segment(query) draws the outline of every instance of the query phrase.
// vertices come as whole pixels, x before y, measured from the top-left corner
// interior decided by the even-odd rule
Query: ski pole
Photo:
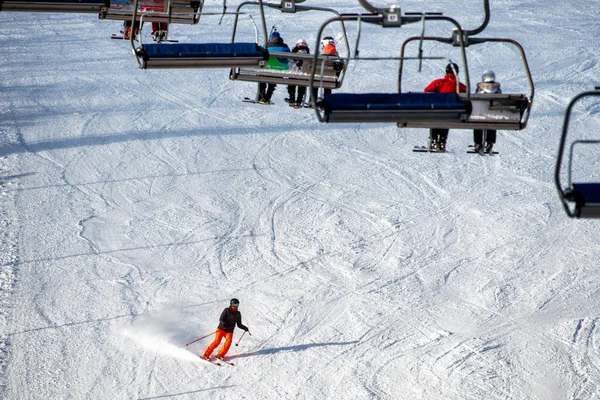
[[[191,342],[186,344],[186,346],[190,345],[191,344],[201,340],[216,333],[216,331],[214,332],[199,338]]]
[[[240,338],[235,345],[238,346],[241,340],[247,332],[250,336],[251,334],[250,335],[249,331],[244,331],[244,332]]]

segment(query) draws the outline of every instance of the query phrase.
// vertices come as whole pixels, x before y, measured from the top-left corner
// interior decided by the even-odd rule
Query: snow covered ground
[[[109,40],[121,23],[98,20],[96,15],[0,13],[0,362],[1,398],[14,399],[600,399],[600,273],[599,221],[567,219],[554,188],[553,174],[564,111],[571,97],[600,83],[600,6],[590,1],[492,0],[490,24],[481,36],[513,38],[525,47],[536,86],[533,113],[524,132],[499,132],[497,157],[482,157],[464,152],[473,139],[470,131],[451,130],[447,154],[414,154],[411,147],[425,143],[427,130],[398,129],[392,124],[321,124],[311,109],[292,110],[284,103],[285,87],[278,87],[270,108],[241,102],[242,97],[254,95],[255,84],[229,81],[227,69],[139,71],[126,41]],[[244,322],[251,330],[229,353],[235,366],[216,367],[198,359],[209,339],[185,348],[185,344],[215,330],[220,313],[232,296],[240,299]],[[468,50],[472,89],[484,69],[494,69],[506,93],[528,90],[515,50],[474,46]],[[398,62],[353,61],[341,92],[394,92]],[[361,56],[398,56],[403,39],[421,33],[419,23],[394,30],[363,24]],[[440,11],[472,30],[483,21],[482,1],[411,1],[401,3],[403,11]],[[290,44],[303,37],[314,48],[318,26],[330,15],[316,12],[288,16],[269,10],[266,17]],[[197,26],[172,26],[171,37],[190,42],[229,41],[232,19],[206,15]],[[573,135],[600,133],[600,105],[587,100],[574,114]],[[430,60],[419,75],[414,62],[403,89],[417,91],[442,74],[445,61]],[[600,178],[600,152],[591,146],[576,158],[575,171],[584,180]],[[341,0],[319,3],[310,0],[305,5],[330,6],[342,12],[361,12],[357,1]],[[426,47],[426,55],[456,58],[456,50],[442,44]],[[450,25],[428,23],[426,33],[449,36]],[[219,12],[220,2],[206,2],[209,10]],[[356,39],[356,25],[348,26],[351,43]]]

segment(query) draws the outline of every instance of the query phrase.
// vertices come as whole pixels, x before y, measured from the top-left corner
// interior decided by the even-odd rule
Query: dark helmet
[[[446,74],[458,74],[459,72],[459,68],[457,64],[455,63],[449,63],[446,67]]]
[[[240,302],[239,301],[238,299],[234,298],[230,300],[230,307],[239,307]]]

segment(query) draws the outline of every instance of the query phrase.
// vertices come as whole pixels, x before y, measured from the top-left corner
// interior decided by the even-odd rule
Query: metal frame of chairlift
[[[479,38],[471,37],[482,32],[488,24],[490,17],[489,0],[484,0],[485,19],[478,29],[463,31],[463,40],[459,42],[459,32],[454,31],[451,38],[419,36],[412,37],[405,40],[401,49],[398,82],[398,92],[402,91],[402,81],[403,63],[406,45],[413,41],[420,41],[420,50],[424,41],[434,41],[449,44],[455,47],[460,46],[468,47],[472,45],[490,42],[507,43],[517,47],[521,57],[530,87],[529,96],[522,94],[473,94],[469,96],[472,108],[469,118],[463,121],[457,121],[450,124],[417,120],[406,123],[398,123],[398,127],[429,128],[469,129],[516,130],[525,129],[529,117],[534,95],[534,85],[524,50],[520,44],[515,40],[503,38]]]
[[[60,1],[52,0],[39,0],[35,1],[25,0],[0,0],[0,11],[27,12],[53,12],[76,13],[99,13],[109,8],[110,4],[110,0],[64,0]]]
[[[139,17],[143,17],[145,21],[152,22],[187,24],[196,24],[199,22],[200,14],[204,4],[204,0],[164,0],[164,6],[163,11],[145,11],[141,10],[137,13]],[[120,7],[121,4],[131,2],[117,1],[110,1],[110,6],[102,10],[99,15],[100,19],[126,21],[131,20],[132,10],[137,10],[139,6],[134,3],[134,7]]]
[[[592,91],[587,91],[579,94],[573,98],[566,109],[555,170],[555,184],[561,201],[568,216],[572,218],[600,218],[600,182],[580,183],[572,183],[572,163],[575,144],[600,144],[600,140],[577,140],[572,142],[569,151],[567,187],[563,185],[560,178],[569,126],[569,122],[571,118],[571,113],[574,106],[581,98],[596,96],[600,97],[600,85]]]
[[[303,71],[279,70],[271,70],[264,67],[254,68],[232,68],[229,79],[242,81],[275,84],[282,84],[309,87],[310,83],[312,71],[323,67],[325,71],[322,85],[324,88],[333,89],[339,88],[342,84],[346,69],[347,63],[339,74],[331,67],[325,69],[324,62],[326,58],[322,57],[315,61],[312,55],[304,55],[293,53],[273,52],[269,52],[270,57],[282,58],[289,60],[304,60]],[[330,8],[298,5],[306,0],[281,0],[280,4],[275,4],[265,3],[264,6],[279,10],[283,13],[294,13],[304,11],[319,11],[332,13],[339,17],[340,13]],[[259,2],[253,1],[247,1],[240,4],[237,9],[232,36],[232,42],[234,42],[237,28],[238,16],[241,12],[241,8],[247,5],[259,5]],[[350,51],[345,27],[342,20],[342,33],[345,39],[346,51]],[[265,48],[267,47],[266,26],[264,26],[265,38]]]
[[[333,93],[312,102],[319,121],[332,123],[357,122],[393,122],[399,124],[408,124],[417,121],[432,121],[442,126],[466,120],[470,113],[470,94],[460,98],[457,93],[387,93],[345,94]],[[360,4],[372,14],[343,14],[339,17],[330,19],[323,23],[319,30],[317,38],[317,51],[312,55],[315,62],[319,55],[318,46],[323,30],[329,23],[340,20],[347,21],[357,21],[359,25],[363,22],[380,25],[384,28],[397,28],[407,24],[428,21],[446,21],[453,25],[458,33],[457,38],[461,51],[466,83],[469,87],[469,82],[463,32],[461,27],[456,20],[437,13],[433,14],[413,14],[402,16],[400,8],[392,7],[388,9],[378,8],[371,5],[365,0],[359,0]],[[320,83],[316,75],[317,70],[312,72],[310,85],[313,89],[318,88]],[[418,59],[445,59],[438,57],[428,58],[420,57]],[[360,36],[360,29],[357,40],[357,48]],[[382,60],[387,58],[372,58],[371,59]],[[348,63],[350,56],[344,61]],[[356,60],[364,59],[356,56]]]
[[[156,43],[142,44],[140,39],[140,45],[137,49],[134,40],[134,35],[130,35],[130,44],[139,69],[163,69],[186,68],[228,68],[263,65],[268,59],[268,52],[256,43],[168,43],[160,44]],[[135,27],[136,19],[138,14],[137,10],[138,0],[134,0],[134,13],[131,18],[131,25]],[[262,0],[258,0],[260,7],[264,30],[266,30]],[[143,14],[141,18],[146,18]]]

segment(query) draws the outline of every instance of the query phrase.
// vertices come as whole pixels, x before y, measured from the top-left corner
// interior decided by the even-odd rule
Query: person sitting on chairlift
[[[449,63],[446,67],[446,75],[442,78],[433,81],[423,90],[426,92],[455,93],[457,89],[457,76],[459,72],[459,68],[457,64],[453,63]],[[447,128],[432,128],[430,131],[430,142],[429,149],[432,151],[445,152],[447,139],[449,131]],[[459,82],[459,92],[464,93],[468,90],[463,83]]]
[[[283,39],[277,31],[273,31],[270,36],[270,38],[267,47],[267,51],[284,52],[290,52],[289,46],[285,44]],[[261,82],[259,85],[259,94],[258,101],[260,104],[264,104],[268,105],[271,104],[271,98],[276,88],[276,84]]]
[[[323,38],[321,42],[321,50],[324,55],[334,57],[339,57],[334,38],[329,36]],[[336,61],[331,64],[329,62],[325,65],[332,65],[338,76],[343,68],[343,62]],[[326,96],[333,91],[329,88],[324,88],[324,96]],[[313,88],[313,96],[316,100],[317,96],[317,88]]]
[[[490,130],[476,129],[473,131],[474,143],[474,150],[479,153],[483,152],[488,153],[492,152],[493,146],[496,141],[496,130]],[[498,94],[502,93],[500,83],[496,82],[496,76],[494,72],[495,71],[487,70],[482,73],[482,81],[477,84],[475,93],[493,93]],[[484,137],[486,142],[484,151]]]
[[[288,85],[288,94],[290,98],[286,99],[291,107],[296,108],[300,108],[303,104],[306,91],[306,87],[302,86]],[[305,54],[307,55],[310,54],[310,50],[306,41],[301,39],[296,42],[295,47],[291,51],[292,53]],[[293,71],[302,72],[303,60],[299,59],[300,60],[292,60],[291,63]],[[297,98],[296,95],[296,89],[297,91]]]
[[[167,40],[168,30],[168,23],[158,22],[152,22],[152,37],[154,41],[160,43],[166,40]]]

